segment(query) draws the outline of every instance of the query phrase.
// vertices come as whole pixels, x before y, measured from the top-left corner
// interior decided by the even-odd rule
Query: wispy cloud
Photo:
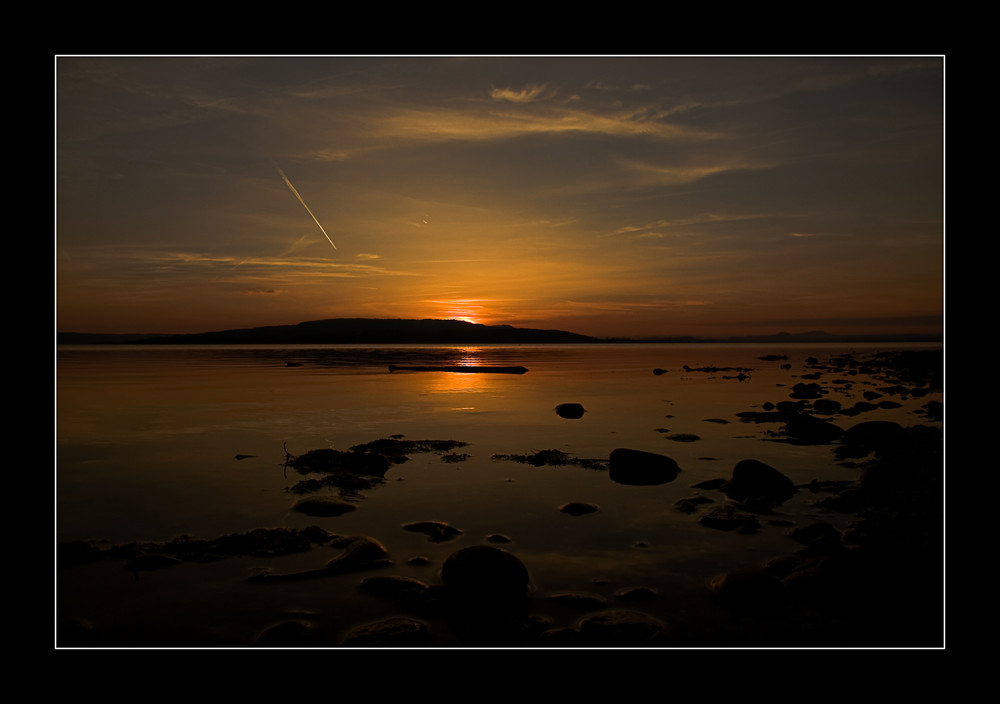
[[[372,135],[381,139],[404,139],[434,141],[460,140],[479,141],[502,139],[528,135],[582,133],[616,136],[639,136],[667,140],[711,140],[720,136],[717,132],[666,122],[658,113],[641,110],[614,112],[606,114],[567,106],[551,106],[539,111],[513,109],[477,109],[464,105],[460,107],[419,107],[401,108],[372,119]]]
[[[490,97],[496,100],[499,100],[516,103],[523,103],[534,102],[544,95],[551,95],[555,91],[548,91],[544,85],[535,84],[518,90],[507,88],[492,88],[490,91]]]

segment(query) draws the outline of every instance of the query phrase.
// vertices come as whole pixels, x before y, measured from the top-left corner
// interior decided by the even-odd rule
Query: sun
[[[485,324],[486,318],[483,313],[484,309],[482,302],[475,299],[452,299],[446,300],[433,301],[439,308],[441,317],[451,320],[456,320],[474,324]]]

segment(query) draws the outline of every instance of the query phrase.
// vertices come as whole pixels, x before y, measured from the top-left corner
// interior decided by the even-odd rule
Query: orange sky
[[[340,317],[462,318],[478,322],[565,329],[592,335],[729,335],[820,330],[843,333],[940,331],[943,306],[943,57],[535,57],[62,57],[56,57],[56,327],[63,332],[196,332]]]

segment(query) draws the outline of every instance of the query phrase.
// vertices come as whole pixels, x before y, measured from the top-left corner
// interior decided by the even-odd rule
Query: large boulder
[[[784,428],[785,432],[792,440],[804,444],[824,444],[833,442],[842,436],[844,430],[830,422],[805,413],[800,413],[789,419]]]
[[[451,554],[442,565],[441,576],[442,582],[457,595],[461,597],[512,600],[522,599],[526,596],[529,584],[529,575],[525,566],[516,556],[502,549],[489,546],[471,546],[459,550]]]
[[[726,486],[726,493],[731,497],[739,501],[756,500],[764,500],[775,503],[781,503],[790,498],[795,491],[795,487],[793,481],[776,469],[758,460],[752,459],[748,459],[738,462],[734,467],[730,481]]]
[[[609,475],[611,480],[621,484],[632,485],[655,485],[668,483],[674,480],[680,471],[677,462],[671,458],[661,454],[624,448],[619,448],[612,451],[609,458]]]
[[[847,429],[841,437],[841,444],[867,450],[882,450],[899,440],[903,433],[904,428],[896,422],[880,420],[862,422]]]

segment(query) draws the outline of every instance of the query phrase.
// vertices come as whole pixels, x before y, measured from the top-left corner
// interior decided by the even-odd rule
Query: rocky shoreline
[[[233,646],[288,647],[435,647],[434,630],[445,629],[463,645],[487,647],[938,647],[944,643],[944,480],[943,431],[934,425],[905,426],[885,420],[853,421],[862,410],[826,402],[824,386],[811,380],[793,386],[788,399],[763,410],[737,414],[742,422],[775,425],[767,434],[769,441],[830,446],[832,461],[858,470],[857,481],[818,481],[798,486],[778,470],[750,457],[736,463],[730,475],[690,486],[696,492],[674,505],[706,529],[754,534],[763,525],[783,529],[799,548],[751,569],[736,569],[712,579],[701,596],[716,625],[700,636],[657,615],[649,600],[672,598],[650,587],[632,588],[612,602],[574,591],[541,596],[531,593],[530,566],[502,546],[503,536],[451,552],[433,582],[390,573],[394,558],[375,536],[339,536],[315,525],[304,529],[268,528],[204,541],[185,535],[163,543],[140,542],[111,546],[79,541],[57,545],[57,568],[63,570],[104,560],[119,561],[133,573],[170,568],[183,562],[213,562],[237,556],[273,557],[324,548],[338,552],[320,568],[279,574],[266,568],[254,571],[246,580],[264,585],[358,573],[360,590],[392,604],[396,614],[383,620],[367,621],[344,633],[327,633],[305,618],[290,618],[264,627],[251,642]],[[411,441],[396,435],[342,451],[314,450],[294,457],[286,451],[286,467],[307,478],[289,488],[290,493],[305,495],[332,488],[340,497],[301,498],[294,508],[309,516],[334,516],[354,509],[363,494],[383,481],[387,470],[415,453],[436,453],[446,462],[462,462],[462,441]],[[866,403],[920,397],[942,388],[941,352],[880,354],[862,361],[847,356],[809,362],[816,379],[833,373],[830,384],[843,387],[858,373],[876,376],[885,382]],[[607,458],[579,459],[558,450],[494,456],[494,460],[541,465],[576,465],[607,473],[613,481],[634,486],[676,482],[680,468],[666,455],[617,447]],[[815,495],[814,505],[850,517],[846,530],[823,521],[799,526],[782,520],[773,511],[789,498],[806,492]],[[100,627],[80,620],[62,619],[56,645],[84,647],[101,644]],[[404,525],[403,529],[426,534],[431,542],[445,542],[461,532],[445,523],[424,521]],[[582,613],[572,626],[554,622],[537,608],[543,599]],[[921,410],[931,424],[943,419],[942,403],[932,399]],[[598,507],[566,504],[563,510],[576,516]],[[714,492],[726,499],[720,508],[711,497]]]

